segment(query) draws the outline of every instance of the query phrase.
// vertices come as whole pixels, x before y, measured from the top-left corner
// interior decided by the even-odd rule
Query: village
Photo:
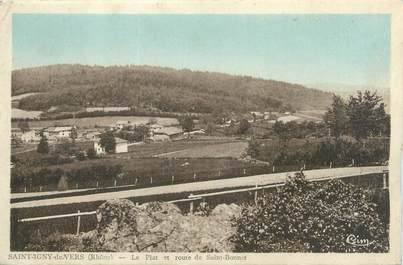
[[[158,124],[155,118],[150,118],[147,122],[143,123],[135,122],[128,120],[118,120],[109,126],[105,126],[96,124],[90,128],[86,127],[82,128],[76,125],[70,124],[59,125],[64,121],[57,121],[54,126],[42,127],[30,127],[30,121],[24,120],[20,120],[11,131],[11,139],[12,145],[17,150],[24,150],[24,147],[32,147],[25,150],[29,150],[40,142],[41,138],[45,137],[49,145],[59,144],[66,141],[85,142],[90,142],[97,155],[105,155],[106,151],[99,143],[101,134],[108,132],[113,132],[116,145],[113,153],[126,153],[133,149],[133,146],[150,143],[177,141],[184,140],[195,137],[206,136],[206,129],[198,120],[194,120],[194,124],[189,130],[185,131],[180,124],[174,125],[166,125]],[[301,113],[296,114],[288,112],[266,112],[252,111],[243,115],[233,115],[223,118],[222,123],[214,125],[217,131],[234,126],[239,126],[241,120],[247,121],[251,127],[256,127],[255,131],[261,129],[268,130],[277,122],[287,123],[292,122],[300,123],[303,122],[312,122],[319,123],[323,122],[321,118]],[[96,108],[87,108],[86,111],[91,112],[126,111],[126,107],[100,107]],[[129,137],[135,133],[136,137]],[[210,135],[215,133],[210,131]],[[34,119],[31,123],[35,123]]]

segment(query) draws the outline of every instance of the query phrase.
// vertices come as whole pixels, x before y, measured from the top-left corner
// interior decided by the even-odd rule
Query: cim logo
[[[346,243],[347,243],[354,246],[359,246],[363,247],[368,246],[374,243],[374,241],[370,241],[370,240],[365,238],[361,238],[358,236],[351,234],[347,236]]]

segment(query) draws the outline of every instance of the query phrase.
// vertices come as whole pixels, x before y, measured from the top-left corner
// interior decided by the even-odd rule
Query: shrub
[[[86,159],[85,152],[81,151],[80,151],[75,154],[75,155],[78,160],[82,161]]]
[[[388,252],[388,228],[381,220],[376,210],[378,206],[371,201],[369,192],[338,180],[322,183],[307,182],[303,174],[299,173],[287,181],[285,185],[276,191],[261,198],[256,206],[245,206],[242,210],[241,215],[233,220],[233,225],[236,229],[236,233],[232,236],[231,240],[235,245],[235,250],[239,252],[377,252]],[[362,239],[368,239],[371,243],[365,246],[357,246],[346,243],[348,235],[354,235]]]
[[[94,148],[89,148],[87,151],[87,156],[89,159],[93,159],[97,158],[97,156],[96,152]]]

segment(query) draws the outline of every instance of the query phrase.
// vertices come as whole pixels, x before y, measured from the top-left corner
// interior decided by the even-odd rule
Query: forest
[[[114,106],[128,106],[139,111],[150,110],[165,112],[210,113],[223,110],[227,111],[242,112],[255,110],[266,111],[288,111],[304,109],[325,109],[331,104],[332,94],[294,84],[271,80],[267,80],[245,76],[236,76],[220,73],[193,71],[187,69],[179,70],[167,68],[144,66],[115,66],[53,65],[48,66],[14,70],[12,74],[12,96],[33,92],[46,92],[46,94],[34,95],[24,98],[20,101],[19,108],[27,110],[47,110],[53,106],[93,107]]]

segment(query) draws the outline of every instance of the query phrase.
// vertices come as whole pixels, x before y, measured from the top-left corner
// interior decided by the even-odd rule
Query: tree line
[[[339,137],[342,135],[351,135],[359,140],[364,139],[370,136],[390,136],[390,115],[387,114],[385,110],[385,105],[383,102],[382,97],[375,92],[367,91],[362,92],[358,90],[357,95],[351,95],[347,101],[337,95],[333,95],[333,103],[324,116],[324,120],[328,127],[332,136]]]

